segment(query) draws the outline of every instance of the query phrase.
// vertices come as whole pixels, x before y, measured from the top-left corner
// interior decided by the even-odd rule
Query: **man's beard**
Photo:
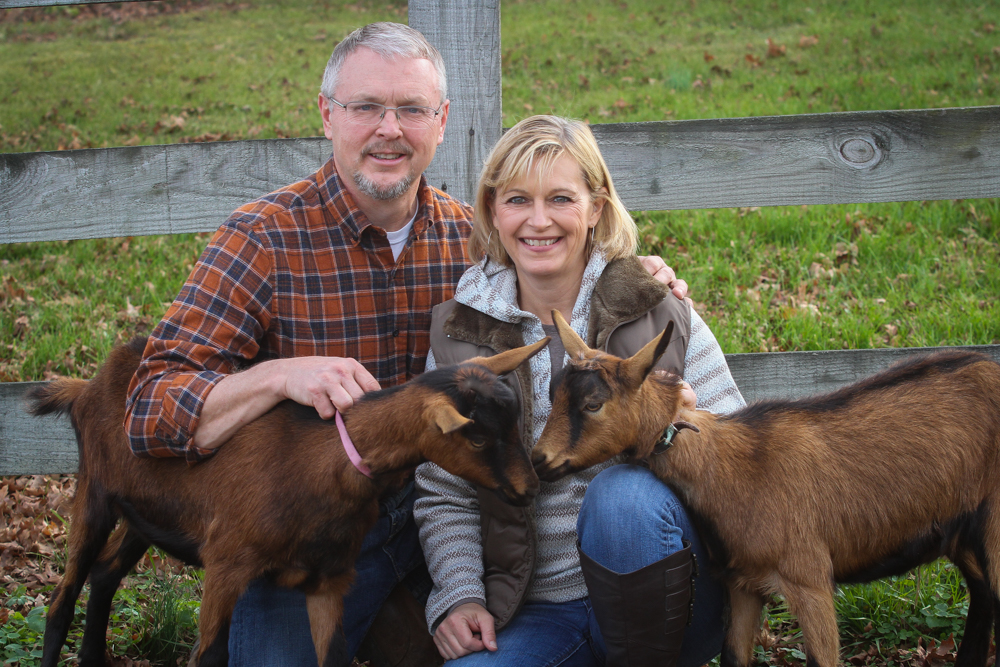
[[[411,172],[394,184],[383,186],[374,182],[358,170],[354,173],[353,178],[360,191],[376,200],[386,201],[402,197],[409,189],[417,177]],[[374,153],[396,153],[408,156],[412,155],[413,150],[400,142],[391,141],[387,143],[374,142],[365,147],[363,154],[366,155]]]
[[[376,183],[360,172],[355,172],[353,178],[360,191],[374,199],[383,201],[395,199],[405,195],[415,180],[414,174],[408,174],[400,180],[393,184],[383,186]]]

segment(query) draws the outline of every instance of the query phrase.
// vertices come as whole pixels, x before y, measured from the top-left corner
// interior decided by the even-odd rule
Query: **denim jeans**
[[[361,553],[355,564],[356,576],[351,589],[344,601],[343,633],[346,637],[347,655],[353,657],[378,611],[395,586],[413,571],[418,581],[417,598],[424,602],[430,585],[412,513],[415,492],[412,481],[399,493],[382,501],[378,521],[364,539]],[[234,611],[229,638],[230,666],[235,667],[316,667],[317,659],[311,637],[304,592],[279,587],[264,579],[258,579],[240,596]]]
[[[585,599],[564,603],[526,603],[510,622],[497,635],[498,651],[482,650],[445,663],[446,667],[478,667],[482,665],[513,667],[599,667],[604,664],[605,650],[589,600]]]
[[[596,476],[586,491],[577,526],[581,547],[592,559],[615,572],[628,573],[656,562],[681,549],[684,541],[690,542],[699,564],[699,573],[695,581],[695,602],[692,622],[685,635],[678,667],[698,667],[720,654],[723,636],[723,589],[708,575],[707,557],[684,509],[672,491],[647,469],[632,465],[618,465],[605,470]],[[585,599],[565,603],[527,603],[497,635],[497,652],[480,651],[446,663],[448,667],[476,667],[480,665],[494,665],[506,667],[579,667],[604,665],[606,649],[589,601]]]

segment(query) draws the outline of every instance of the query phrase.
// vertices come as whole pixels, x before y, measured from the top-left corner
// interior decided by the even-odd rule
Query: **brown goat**
[[[836,583],[857,583],[902,573],[943,556],[955,563],[967,581],[970,600],[965,636],[957,657],[957,667],[982,667],[986,662],[1000,596],[1000,365],[978,353],[951,350],[909,359],[875,376],[829,394],[807,399],[759,402],[725,417],[681,408],[679,378],[649,372],[669,341],[668,331],[630,359],[622,360],[588,348],[563,321],[558,328],[571,360],[555,390],[551,417],[531,456],[541,479],[550,480],[624,453],[647,460],[651,470],[677,493],[688,509],[705,544],[713,569],[728,588],[729,616],[721,664],[742,667],[750,663],[766,597],[781,593],[801,623],[809,665],[832,667],[838,662],[839,644],[833,597]],[[669,424],[694,427],[676,432],[671,447],[661,439]]]
[[[203,566],[205,573],[200,618],[200,645],[192,665],[226,665],[229,622],[238,597],[252,580],[262,576],[306,592],[311,630],[320,667],[344,656],[343,641],[337,641],[343,598],[353,580],[353,566],[365,535],[377,519],[379,496],[421,462],[429,459],[456,475],[493,490],[511,504],[527,505],[539,487],[519,435],[517,397],[498,375],[512,371],[547,343],[548,338],[534,345],[428,372],[405,384],[365,395],[342,418],[373,477],[364,476],[349,460],[334,422],[321,420],[313,408],[286,401],[242,428],[209,460],[190,467],[183,459],[143,459],[132,455],[123,428],[127,388],[142,355],[144,339],[114,349],[93,380],[58,379],[32,393],[34,414],[69,413],[77,436],[80,458],[67,565],[63,581],[55,590],[46,625],[42,667],[55,667],[67,634],[76,599],[89,572],[92,589],[79,659],[81,667],[104,664],[105,636],[112,597],[120,581],[152,543],[187,563]],[[125,520],[108,539],[119,517]]]

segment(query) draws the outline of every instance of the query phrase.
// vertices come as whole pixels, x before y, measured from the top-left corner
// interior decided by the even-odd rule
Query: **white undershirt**
[[[390,244],[393,254],[394,261],[397,260],[405,245],[411,231],[417,214],[415,213],[413,217],[404,227],[396,231],[386,231],[387,240]]]

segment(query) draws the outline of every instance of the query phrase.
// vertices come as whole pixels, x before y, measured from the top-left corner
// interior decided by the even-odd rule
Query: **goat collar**
[[[344,449],[352,463],[360,472],[370,478],[374,477],[369,467],[362,462],[362,458],[348,434],[342,417],[340,412],[336,410],[335,419]]]
[[[660,454],[670,449],[674,443],[674,438],[679,431],[685,428],[691,429],[696,432],[701,432],[695,425],[685,421],[678,420],[678,421],[670,424],[664,430],[654,446],[653,453],[655,455]]]

